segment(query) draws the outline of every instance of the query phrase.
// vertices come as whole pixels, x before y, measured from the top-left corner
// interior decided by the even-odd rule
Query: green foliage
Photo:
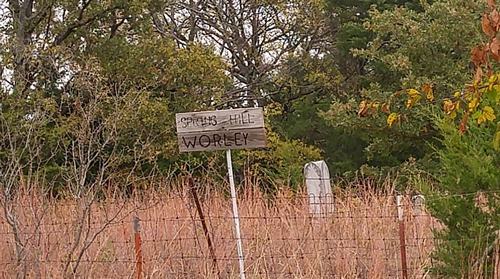
[[[371,10],[369,20],[364,24],[367,29],[375,33],[375,37],[371,42],[369,47],[363,50],[356,50],[355,54],[365,58],[376,67],[377,62],[387,66],[390,72],[400,77],[396,84],[381,84],[384,88],[396,90],[409,86],[421,85],[430,81],[436,84],[438,92],[449,92],[453,90],[453,85],[462,84],[466,81],[470,56],[470,51],[483,37],[477,26],[477,19],[481,13],[483,6],[481,1],[453,0],[444,0],[425,5],[423,11],[417,11],[405,8],[397,8],[385,11]]]
[[[494,254],[492,247],[498,238],[497,232],[500,228],[500,200],[498,195],[500,188],[500,153],[494,149],[491,143],[491,136],[497,128],[492,125],[479,125],[471,121],[469,131],[462,135],[457,128],[456,124],[446,120],[440,119],[437,124],[443,136],[442,142],[443,148],[437,150],[440,163],[439,171],[435,174],[440,183],[437,191],[429,195],[429,207],[434,217],[440,220],[446,227],[443,231],[436,233],[437,237],[443,240],[433,254],[437,262],[432,268],[435,273],[446,278],[463,278],[472,275],[490,278],[492,273],[494,264],[493,259]]]
[[[268,106],[276,105],[277,112],[270,116],[270,124],[276,132],[285,137],[294,140],[299,140],[305,144],[314,146],[320,149],[331,167],[331,172],[335,174],[341,174],[347,171],[356,169],[365,162],[362,152],[364,143],[360,140],[358,136],[342,129],[332,129],[324,119],[320,116],[320,112],[329,108],[329,104],[336,98],[343,98],[344,92],[338,89],[344,79],[338,70],[333,56],[318,57],[304,55],[289,58],[280,71],[276,81],[284,85],[274,104]]]
[[[336,37],[337,46],[335,47],[341,52],[343,56],[349,57],[351,49],[359,49],[367,47],[368,44],[373,38],[374,33],[363,25],[363,21],[369,16],[369,12],[371,9],[375,9],[379,11],[391,10],[397,7],[404,7],[411,10],[421,10],[421,1],[410,0],[364,0],[360,1],[344,0],[326,0],[326,10],[331,13],[334,13],[338,15],[335,19],[340,28]]]
[[[320,150],[312,146],[309,146],[297,140],[288,140],[280,138],[276,133],[268,130],[267,134],[268,144],[269,148],[259,151],[240,151],[235,158],[235,164],[237,168],[245,170],[250,177],[256,177],[260,178],[259,184],[269,193],[275,192],[279,186],[287,185],[293,189],[297,189],[303,182],[303,168],[305,164],[311,161],[319,160],[321,156]]]
[[[135,107],[123,108],[122,116],[117,118],[123,127],[123,131],[119,138],[120,148],[134,152],[124,153],[129,157],[128,164],[132,163],[138,147],[147,159],[140,168],[143,172],[156,169],[162,172],[180,170],[175,161],[182,159],[186,165],[193,165],[204,157],[179,155],[175,130],[175,113],[180,112],[210,109],[211,103],[219,98],[228,82],[228,78],[224,73],[225,66],[220,58],[213,54],[210,49],[199,45],[193,45],[188,48],[182,49],[177,48],[171,41],[155,37],[155,34],[144,34],[135,43],[128,43],[126,38],[117,37],[95,48],[95,52],[104,69],[103,73],[110,82],[120,86],[120,91],[116,94],[124,94],[128,92],[136,92],[130,95],[134,98]]]
[[[87,184],[99,175],[98,169],[111,157],[114,161],[108,172],[118,177],[130,172],[142,177],[155,171],[180,173],[187,166],[198,171],[205,167],[221,178],[225,172],[222,153],[178,154],[174,113],[187,111],[208,110],[225,103],[221,99],[245,97],[243,92],[230,97],[226,92],[248,87],[266,109],[269,146],[267,150],[235,152],[235,164],[242,176],[263,177],[263,182],[269,189],[280,183],[296,187],[302,182],[302,168],[305,162],[325,158],[334,174],[354,171],[364,165],[382,169],[395,168],[410,158],[417,158],[417,166],[429,163],[432,152],[428,144],[434,142],[441,132],[434,125],[431,117],[451,91],[462,86],[469,76],[469,55],[471,47],[483,38],[476,22],[483,5],[477,0],[404,1],[400,0],[257,1],[263,13],[254,36],[233,32],[232,20],[247,20],[244,13],[213,19],[189,10],[180,0],[177,6],[168,1],[90,1],[87,5],[65,1],[35,1],[35,6],[3,15],[5,22],[0,28],[7,37],[0,42],[0,71],[4,71],[0,89],[0,107],[5,126],[15,132],[17,141],[26,130],[26,117],[37,111],[44,111],[44,121],[36,130],[41,139],[37,170],[49,181],[57,181],[62,189],[70,171],[73,147],[78,141],[86,148],[103,147],[89,168]],[[483,103],[470,117],[489,126],[498,110],[492,103]],[[181,20],[163,17],[169,11],[183,13]],[[424,86],[432,87],[432,98],[424,98]],[[500,146],[500,133],[492,137],[495,146]],[[4,137],[1,146],[5,149],[9,140]],[[267,63],[275,56],[279,57],[275,63]],[[8,155],[1,149],[1,159]],[[25,174],[32,167],[25,164]]]
[[[331,124],[351,131],[364,137],[368,144],[365,150],[368,163],[373,166],[396,166],[411,157],[415,158],[425,164],[432,152],[429,146],[439,134],[432,120],[433,113],[441,109],[441,100],[454,90],[463,86],[470,76],[470,51],[483,37],[477,26],[477,21],[484,5],[479,1],[457,0],[443,0],[423,3],[420,7],[410,5],[392,7],[381,10],[372,7],[363,26],[371,35],[366,47],[352,50],[354,55],[363,62],[363,70],[358,82],[359,90],[354,92],[348,100],[334,100],[330,109],[322,115]],[[410,95],[412,87],[420,91],[419,101]],[[426,100],[423,88],[430,88],[432,95]]]
[[[0,114],[0,186],[4,187],[5,193],[8,196],[17,191],[22,182],[18,178],[25,174],[33,174],[37,179],[41,186],[49,189],[60,182],[60,168],[53,163],[53,152],[58,149],[57,142],[58,144],[59,131],[49,132],[54,126],[54,119],[52,113],[55,109],[54,103],[51,99],[42,97],[42,94],[37,94],[31,99],[24,102],[19,102],[18,98],[14,95],[8,95],[1,99]]]
[[[162,98],[178,111],[190,110],[208,106],[212,97],[217,99],[221,94],[228,80],[224,73],[225,66],[220,58],[213,54],[210,49],[199,45],[193,45],[185,49],[179,49],[171,41],[157,37],[153,34],[143,34],[135,43],[129,43],[127,37],[116,37],[104,42],[93,50],[99,59],[105,70],[105,74],[114,82],[118,83],[122,86],[137,88],[149,92],[154,96]]]

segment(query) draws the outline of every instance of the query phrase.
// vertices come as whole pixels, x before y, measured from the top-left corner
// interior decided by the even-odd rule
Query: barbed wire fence
[[[199,200],[203,215],[196,209],[196,203],[188,190],[181,194],[164,196],[146,200],[136,199],[98,202],[93,206],[84,227],[94,238],[77,239],[73,228],[83,219],[73,218],[78,202],[59,202],[45,205],[42,220],[37,219],[35,212],[43,205],[22,203],[15,205],[19,218],[19,232],[24,238],[25,260],[28,264],[27,277],[62,278],[62,268],[65,264],[78,265],[75,276],[89,278],[238,278],[238,258],[233,228],[233,219],[227,197],[219,193],[202,195]],[[271,198],[252,194],[243,194],[239,201],[242,236],[244,247],[245,272],[248,278],[422,278],[426,276],[426,268],[432,264],[430,254],[436,243],[432,231],[440,228],[440,224],[425,211],[425,203],[415,203],[411,196],[377,195],[362,197],[345,195],[324,198],[330,203],[321,205],[334,209],[323,214],[310,214],[311,197],[306,195],[284,194]],[[12,250],[16,240],[8,222],[0,218],[0,277],[9,278],[15,275],[19,261]],[[66,252],[76,244],[80,247],[88,246],[80,259]]]

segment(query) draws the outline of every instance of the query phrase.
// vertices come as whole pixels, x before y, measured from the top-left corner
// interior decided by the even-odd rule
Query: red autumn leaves
[[[483,15],[481,24],[483,32],[488,36],[489,42],[483,45],[478,46],[472,49],[471,57],[474,64],[477,69],[482,68],[480,67],[485,66],[490,69],[489,61],[489,57],[493,58],[496,62],[500,62],[500,38],[498,38],[499,33],[500,29],[500,14],[497,9],[496,4],[494,0],[488,0],[489,13],[488,11]],[[476,80],[480,80],[482,76],[482,70],[477,70],[476,75]]]

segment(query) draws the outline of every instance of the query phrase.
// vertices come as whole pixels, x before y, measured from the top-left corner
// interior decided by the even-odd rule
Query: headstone
[[[330,176],[328,167],[324,161],[308,162],[304,167],[304,172],[308,195],[309,197],[310,213],[316,216],[324,216],[334,212],[334,203],[330,181]]]
[[[422,215],[425,209],[425,197],[422,195],[421,194],[417,194],[412,197],[412,201],[413,211],[414,215]]]

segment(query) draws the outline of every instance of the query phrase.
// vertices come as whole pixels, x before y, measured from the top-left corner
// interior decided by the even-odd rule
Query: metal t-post
[[[401,195],[397,195],[396,200],[398,216],[399,227],[400,243],[401,265],[402,267],[402,278],[404,279],[408,279],[407,255],[406,248],[405,227],[403,215],[404,214],[402,201],[402,197]]]
[[[230,187],[233,213],[233,217],[235,228],[235,232],[237,244],[238,255],[239,263],[240,279],[245,279],[244,261],[243,250],[240,227],[240,222],[238,210],[236,192],[235,188],[233,171],[232,166],[231,150],[226,150],[226,155],[228,171]]]

